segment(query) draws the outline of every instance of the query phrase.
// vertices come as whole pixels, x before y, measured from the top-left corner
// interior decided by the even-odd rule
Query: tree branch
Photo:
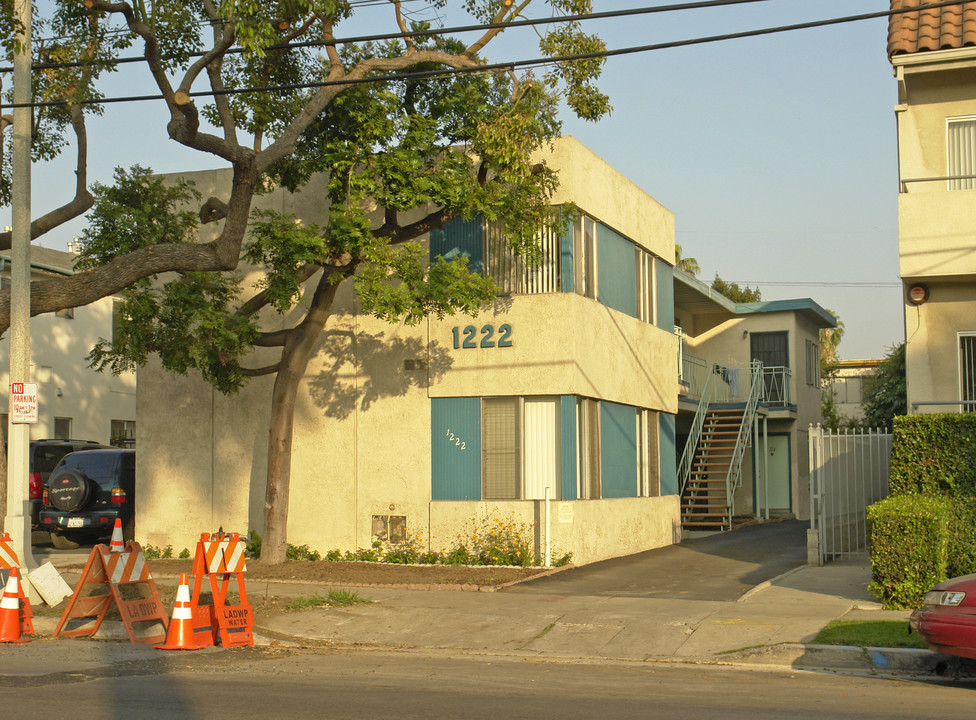
[[[330,85],[320,88],[303,109],[275,142],[266,148],[256,159],[256,168],[263,173],[284,157],[292,153],[301,134],[336,97],[347,89],[351,85]],[[347,73],[343,74],[335,71],[334,65],[329,80],[359,80],[375,72],[392,72],[409,68],[416,65],[429,63],[438,64],[455,69],[474,67],[479,63],[466,57],[433,50],[424,50],[393,58],[370,58],[359,63]]]
[[[83,214],[93,206],[94,200],[87,187],[87,152],[88,148],[86,126],[83,112],[79,106],[73,104],[70,108],[72,126],[77,140],[76,177],[75,196],[67,203],[32,221],[30,228],[31,241],[42,236],[54,228]],[[12,232],[0,232],[0,250],[10,250],[12,241]]]
[[[489,30],[478,40],[467,48],[463,53],[467,58],[472,58],[495,37],[502,32],[505,28],[495,28]],[[517,16],[532,0],[526,0],[516,9],[512,9],[513,4],[512,0],[507,0],[501,7],[495,17],[492,19],[491,24],[497,24],[503,22],[508,14],[509,18]]]
[[[280,368],[280,362],[272,365],[254,369],[242,367],[240,368],[243,375],[247,377],[255,377],[273,374],[277,373]]]

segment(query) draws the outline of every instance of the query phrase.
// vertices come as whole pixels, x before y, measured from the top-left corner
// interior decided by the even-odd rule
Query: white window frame
[[[637,302],[638,319],[649,324],[657,325],[657,317],[656,286],[657,281],[655,256],[642,248],[635,245],[637,256]]]
[[[972,398],[966,398],[965,387],[964,367],[966,364],[963,349],[963,338],[974,338],[974,344],[976,344],[976,331],[963,331],[957,333],[958,392],[959,392],[959,401],[976,400],[976,392]],[[976,405],[960,405],[961,412],[976,412]],[[970,371],[976,378],[976,347],[974,347],[974,352],[973,363]]]
[[[536,445],[532,445],[532,452],[528,451],[529,441],[526,430],[532,430],[527,425],[525,408],[527,403],[540,402],[553,403],[555,408],[553,419],[551,443],[552,443],[550,499],[557,500],[561,499],[561,439],[559,401],[559,396],[498,396],[482,398],[482,472],[481,495],[483,501],[494,501],[543,500],[546,485],[542,484],[539,494],[527,491],[527,478],[530,471],[529,464],[538,457],[535,453]],[[494,400],[516,400],[515,417],[516,459],[514,465],[518,477],[514,479],[516,497],[503,497],[489,496],[486,481],[489,458],[485,436],[484,408],[486,403]]]
[[[970,115],[946,118],[946,175],[950,177],[958,175],[976,175],[976,115]],[[950,126],[955,124],[968,124],[971,128],[971,136],[968,140],[970,145],[966,154],[965,163],[966,167],[954,166],[954,155],[957,159],[961,154],[958,150],[954,153],[952,144],[953,134]],[[975,178],[947,180],[947,189],[951,191],[956,190],[967,190],[976,189],[976,176]]]
[[[638,446],[638,497],[655,497],[660,496],[660,452],[659,411],[638,408],[636,415]]]
[[[577,233],[575,245],[576,253],[577,287],[576,292],[591,299],[599,299],[597,256],[597,221],[591,216],[582,213],[579,223],[576,227]],[[589,242],[587,242],[587,227],[592,229]]]

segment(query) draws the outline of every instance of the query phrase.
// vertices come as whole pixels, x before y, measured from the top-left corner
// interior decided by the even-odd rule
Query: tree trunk
[[[328,319],[334,297],[340,283],[331,283],[327,273],[321,277],[309,311],[302,323],[291,332],[284,346],[273,389],[270,419],[264,523],[260,558],[274,564],[285,562],[287,549],[287,526],[289,503],[294,415],[298,388],[305,374],[312,350]]]

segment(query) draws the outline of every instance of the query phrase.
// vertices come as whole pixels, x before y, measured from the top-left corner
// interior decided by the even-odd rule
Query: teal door
[[[765,448],[761,438],[758,440],[757,465],[754,475],[756,482],[755,493],[757,513],[766,511],[766,494],[768,490],[770,512],[791,512],[791,457],[790,436],[770,434]],[[767,469],[769,476],[767,485],[765,474]]]

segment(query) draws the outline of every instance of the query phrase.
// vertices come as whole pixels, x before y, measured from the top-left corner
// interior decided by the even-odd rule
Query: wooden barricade
[[[12,541],[9,533],[3,533],[0,537],[0,594],[7,583],[10,569],[19,568],[19,558],[11,546]],[[32,620],[32,610],[29,600],[23,589],[24,576],[22,572],[18,588],[20,627],[20,635],[34,635]]]
[[[142,549],[137,542],[129,542],[122,552],[111,552],[109,546],[97,545],[93,548],[78,584],[52,636],[77,637],[90,636],[95,634],[114,603],[118,610],[131,642],[145,644],[161,643],[165,640],[168,621]],[[162,633],[151,635],[138,635],[135,628],[149,623],[161,623]],[[68,620],[93,617],[94,622],[75,629],[64,629]],[[137,586],[140,597],[125,599],[122,586]],[[96,585],[108,585],[108,591],[83,595],[83,591]]]
[[[253,610],[247,599],[243,574],[246,570],[245,553],[245,544],[236,532],[230,535],[203,533],[197,545],[192,571],[194,578],[191,599],[195,644],[216,645],[218,636],[222,647],[254,646],[253,631],[254,619]],[[212,605],[198,605],[204,574],[208,577],[212,595]],[[236,577],[239,600],[239,605],[227,605],[227,594],[232,576]]]

